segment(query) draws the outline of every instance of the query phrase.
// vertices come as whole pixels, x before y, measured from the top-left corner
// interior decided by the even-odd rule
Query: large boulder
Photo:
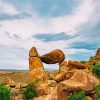
[[[41,68],[36,68],[32,70],[29,72],[30,82],[33,82],[37,80],[41,81],[45,81],[47,77],[46,78],[46,74],[42,68],[40,67]]]
[[[99,82],[96,77],[94,77],[91,73],[87,73],[87,71],[81,70],[76,70],[74,73],[74,74],[70,79],[63,81],[57,84],[59,85],[56,86],[56,90],[55,88],[53,95],[52,93],[52,98],[56,98],[51,100],[66,100],[65,97],[67,97],[68,93],[73,92],[82,91],[89,92],[93,90],[94,85],[99,84]]]
[[[60,82],[64,80],[66,74],[62,72],[62,73],[57,74],[55,78],[56,83],[57,82]]]
[[[29,68],[30,70],[37,69],[39,68],[44,69],[43,64],[40,58],[38,57],[30,57],[29,60]]]
[[[60,63],[59,66],[59,73],[67,73],[69,69],[67,61],[64,61]]]
[[[86,68],[85,65],[80,63],[81,62],[75,61],[68,61],[68,67],[71,69],[85,69]]]
[[[64,54],[61,50],[57,49],[58,50],[54,50],[44,55],[40,56],[40,58],[42,61],[43,62],[47,64],[51,64],[60,63],[65,59],[65,55]]]

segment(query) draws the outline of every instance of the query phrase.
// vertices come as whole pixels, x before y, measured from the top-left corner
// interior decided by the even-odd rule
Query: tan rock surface
[[[44,55],[40,56],[40,58],[42,61],[43,62],[49,64],[53,64],[62,62],[65,58],[65,57],[64,53],[60,50],[54,50]]]
[[[46,80],[46,75],[43,69],[41,67],[39,68],[34,69],[29,72],[30,81],[33,82],[37,80],[38,78],[41,82],[42,81]]]
[[[62,73],[56,75],[55,80],[55,81],[59,82],[63,81],[66,74],[62,72]]]
[[[85,68],[84,64],[79,63],[81,62],[75,61],[68,61],[68,67],[71,69],[85,69],[86,67]]]
[[[61,72],[67,73],[69,69],[67,61],[64,61],[59,64],[60,65],[59,69],[59,73],[63,73]]]
[[[32,57],[37,57],[38,55],[37,49],[34,47],[32,47],[29,52],[29,56]]]
[[[44,69],[43,66],[43,65],[39,57],[30,57],[29,60],[29,69],[32,70],[37,68],[41,68]]]

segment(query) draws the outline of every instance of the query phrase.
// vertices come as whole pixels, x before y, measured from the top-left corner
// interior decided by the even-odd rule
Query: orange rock
[[[81,62],[75,61],[68,61],[68,67],[71,69],[85,69],[86,68],[85,65],[80,63]]]
[[[65,58],[65,57],[64,53],[60,50],[54,50],[44,55],[40,56],[40,58],[42,61],[43,62],[49,64],[61,63]]]
[[[64,80],[65,74],[66,73],[59,73],[61,74],[57,74],[55,78],[55,81],[60,82]]]
[[[36,68],[40,68],[44,69],[43,66],[43,65],[39,57],[30,57],[29,60],[29,66],[30,70],[32,70]]]
[[[51,100],[51,95],[49,94],[50,95],[45,95],[37,97],[36,97],[32,100]]]
[[[59,72],[59,73],[63,73],[61,72],[67,73],[69,69],[68,64],[66,61],[64,61],[60,63]]]
[[[32,47],[29,52],[29,56],[32,57],[37,57],[38,55],[38,53],[35,47]]]
[[[43,69],[44,68],[39,67],[41,68],[36,68],[30,71],[29,73],[30,81],[33,82],[37,80],[38,78],[41,82],[42,81],[46,80],[46,75]]]

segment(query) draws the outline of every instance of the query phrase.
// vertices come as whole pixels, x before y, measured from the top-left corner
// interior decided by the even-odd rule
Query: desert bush
[[[83,92],[77,92],[73,93],[69,98],[68,96],[68,100],[87,100],[85,92],[81,91]]]
[[[93,73],[98,77],[100,77],[100,64],[96,64],[98,65],[94,65],[92,68]]]
[[[0,100],[10,100],[10,97],[11,89],[8,88],[3,85],[5,84],[0,84]]]
[[[95,100],[100,100],[100,84],[98,84],[93,88],[95,88],[95,92],[96,94],[94,96]]]
[[[37,95],[37,94],[35,90],[35,84],[31,83],[30,84],[29,83],[24,91],[25,98],[28,100],[33,98],[38,96]]]

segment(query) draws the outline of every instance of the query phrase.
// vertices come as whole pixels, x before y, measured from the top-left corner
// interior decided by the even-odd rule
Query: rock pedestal
[[[35,47],[32,47],[29,53],[29,66],[30,72],[29,73],[30,81],[33,82],[37,80],[37,79],[44,80],[45,80],[46,77],[43,65],[41,60],[38,55],[38,53]]]

